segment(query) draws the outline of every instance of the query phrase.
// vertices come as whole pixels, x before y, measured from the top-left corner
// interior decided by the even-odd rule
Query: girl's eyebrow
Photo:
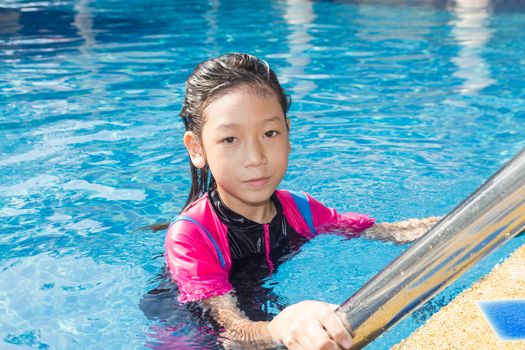
[[[238,128],[241,126],[238,124],[233,123],[230,123],[226,124],[219,124],[221,125],[217,126],[217,129],[225,129]]]
[[[262,123],[266,123],[274,121],[280,121],[281,119],[281,117],[279,116],[274,116],[263,120],[263,121],[260,122]]]
[[[241,127],[240,124],[232,123],[227,123],[225,124],[221,124],[217,126],[217,129],[224,129],[239,128]],[[282,117],[278,116],[274,116],[265,119],[259,122],[260,123],[264,124],[275,121],[280,121]]]

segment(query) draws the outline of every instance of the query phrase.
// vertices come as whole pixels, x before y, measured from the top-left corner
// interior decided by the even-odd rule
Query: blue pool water
[[[394,5],[379,1],[187,1],[99,0],[28,1],[8,0],[0,4],[0,348],[81,349],[220,348],[214,328],[197,314],[178,305],[172,292],[146,293],[164,286],[163,234],[139,230],[141,226],[169,220],[182,206],[189,190],[188,161],[181,143],[182,126],[177,117],[181,105],[184,81],[198,61],[229,51],[245,51],[267,59],[294,100],[290,113],[292,149],[289,171],[280,187],[306,191],[339,211],[361,211],[387,221],[446,214],[525,145],[525,12],[519,1],[491,3],[487,1],[396,1]],[[273,297],[268,309],[311,298],[340,304],[408,246],[328,235],[315,238],[265,282]],[[525,242],[523,234],[481,263],[446,290],[368,347],[383,350],[400,341],[441,307]]]

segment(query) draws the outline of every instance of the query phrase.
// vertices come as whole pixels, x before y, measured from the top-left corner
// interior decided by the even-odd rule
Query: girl
[[[285,308],[272,321],[251,321],[240,309],[234,294],[235,286],[248,279],[257,280],[273,272],[280,261],[298,248],[302,243],[320,233],[342,231],[351,235],[360,234],[399,241],[412,240],[426,231],[438,219],[412,220],[390,224],[374,224],[374,220],[366,215],[353,213],[339,214],[306,194],[276,189],[286,172],[290,150],[289,133],[290,121],[286,116],[291,101],[281,87],[275,74],[264,61],[247,54],[231,53],[200,63],[188,78],[184,103],[181,114],[186,130],[183,140],[189,154],[192,179],[191,191],[181,214],[172,220],[165,241],[167,266],[180,291],[179,302],[201,301],[224,329],[224,337],[233,341],[268,346],[283,345],[295,349],[328,349],[351,348],[351,335],[334,310],[337,305],[314,301],[305,301]]]

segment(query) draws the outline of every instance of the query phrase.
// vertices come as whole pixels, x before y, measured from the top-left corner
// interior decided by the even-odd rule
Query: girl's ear
[[[201,145],[198,137],[191,131],[186,131],[183,137],[184,144],[188,151],[192,164],[197,168],[204,168],[206,164],[206,160],[205,156],[204,151]]]

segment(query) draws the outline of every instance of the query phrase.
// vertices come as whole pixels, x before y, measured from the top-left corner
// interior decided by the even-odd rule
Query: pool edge
[[[457,297],[431,317],[424,325],[416,330],[407,338],[391,348],[396,350],[423,349],[525,349],[525,340],[506,341],[499,339],[483,315],[478,305],[478,301],[518,299],[525,299],[525,243],[517,249],[503,262],[495,266],[490,273],[479,280],[471,287],[461,293]]]

